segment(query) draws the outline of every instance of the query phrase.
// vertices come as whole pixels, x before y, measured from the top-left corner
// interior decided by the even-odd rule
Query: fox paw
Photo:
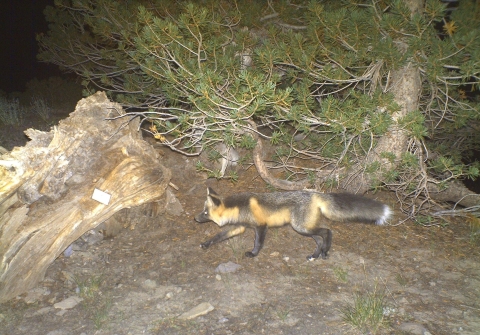
[[[317,259],[318,259],[319,256],[315,257],[314,255],[310,255],[305,258],[309,261],[313,261]],[[327,259],[327,255],[325,254],[323,254],[319,255],[323,258],[321,259],[325,259],[323,260]]]
[[[211,244],[212,243],[206,242],[201,244],[200,243],[200,247],[203,249],[207,249]]]
[[[245,256],[249,258],[253,258],[253,257],[257,256],[257,255],[251,252],[245,252]]]

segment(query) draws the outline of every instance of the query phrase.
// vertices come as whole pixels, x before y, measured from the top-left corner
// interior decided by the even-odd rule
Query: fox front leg
[[[209,240],[208,240],[200,245],[202,248],[206,249],[212,245],[222,241],[241,234],[245,232],[245,227],[243,226],[237,226],[239,227],[234,227],[230,229],[223,231],[219,233]]]
[[[266,234],[267,228],[268,227],[265,225],[254,227],[255,231],[255,238],[254,247],[252,251],[250,252],[245,252],[245,256],[251,258],[257,256],[263,246]]]

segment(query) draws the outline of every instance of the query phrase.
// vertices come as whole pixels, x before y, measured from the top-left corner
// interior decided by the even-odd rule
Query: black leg
[[[241,234],[245,232],[245,227],[243,226],[237,226],[219,233],[209,240],[208,240],[200,245],[201,247],[205,249],[211,246],[212,245],[227,239]]]
[[[325,228],[321,228],[316,230],[314,235],[310,235],[315,241],[317,245],[316,249],[312,255],[307,256],[307,260],[311,261],[317,258],[321,255],[322,259],[326,259],[329,250],[331,246],[332,240],[332,234],[331,230]]]
[[[266,234],[267,229],[267,225],[262,225],[254,228],[255,230],[255,238],[254,247],[252,251],[250,252],[246,252],[245,255],[247,257],[254,257],[258,255],[263,246]]]

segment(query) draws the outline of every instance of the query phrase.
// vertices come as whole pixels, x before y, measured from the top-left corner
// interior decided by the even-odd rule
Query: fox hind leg
[[[245,256],[251,258],[257,256],[263,246],[266,234],[267,229],[267,225],[260,225],[262,226],[258,226],[254,227],[255,231],[255,239],[254,246],[253,250],[249,252],[245,252]]]
[[[246,228],[243,226],[238,226],[227,230],[225,230],[219,233],[209,240],[208,240],[200,245],[202,248],[206,249],[212,245],[218,243],[222,241],[241,234],[244,233]]]
[[[307,261],[312,261],[316,259],[321,255],[322,259],[326,259],[329,250],[331,246],[332,240],[332,233],[330,229],[324,228],[318,228],[313,234],[309,234],[315,241],[317,245],[316,249],[312,255],[307,256]]]

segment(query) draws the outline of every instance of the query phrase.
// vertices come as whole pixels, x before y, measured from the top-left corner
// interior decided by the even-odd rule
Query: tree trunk
[[[373,179],[377,177],[374,173],[370,174],[364,173],[365,168],[370,164],[376,161],[380,162],[381,166],[377,173],[381,173],[395,168],[395,162],[399,161],[402,154],[407,151],[409,136],[405,130],[393,125],[383,137],[379,139],[375,148],[367,154],[364,160],[360,161],[350,170],[345,175],[340,177],[340,184],[341,188],[357,193],[364,193],[371,187]],[[409,113],[418,109],[421,90],[421,80],[419,70],[410,63],[406,66],[393,72],[391,76],[391,85],[386,89],[393,92],[396,101],[401,109],[392,115],[394,121],[398,120],[404,117]],[[383,152],[389,152],[394,154],[396,158],[394,163],[379,156]]]
[[[98,92],[90,97],[80,100],[74,112],[48,133],[30,129],[25,132],[32,139],[25,147],[15,148],[12,152],[0,157],[0,222],[0,302],[5,301],[31,288],[42,279],[48,266],[73,242],[87,231],[94,228],[120,210],[160,199],[170,179],[170,171],[160,164],[158,155],[151,146],[141,139],[137,122],[124,123],[122,119],[106,120],[124,113],[120,105],[110,102],[104,93]],[[110,200],[104,203],[91,199],[95,188],[110,195]]]

